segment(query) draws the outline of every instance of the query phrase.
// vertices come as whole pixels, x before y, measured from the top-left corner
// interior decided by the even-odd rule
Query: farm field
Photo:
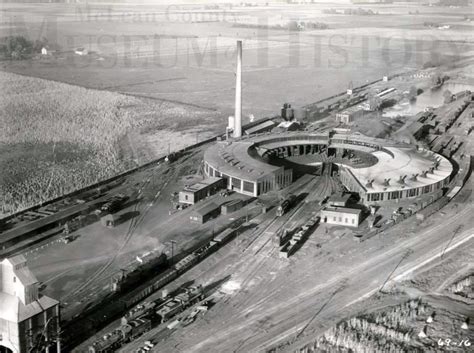
[[[252,114],[258,117],[274,114],[285,101],[300,106],[345,90],[351,81],[356,86],[388,74],[419,68],[429,62],[444,63],[465,57],[472,58],[473,42],[469,35],[470,27],[461,8],[443,9],[418,6],[384,5],[376,8],[380,15],[366,16],[328,15],[321,12],[330,5],[322,4],[294,6],[275,5],[254,8],[224,7],[214,12],[204,10],[197,5],[193,7],[173,7],[145,4],[131,7],[125,4],[112,7],[106,5],[54,4],[37,5],[7,5],[5,19],[16,19],[8,30],[13,34],[24,34],[32,36],[36,29],[61,47],[61,51],[48,57],[24,62],[4,63],[2,69],[84,86],[185,103],[220,111],[225,115],[232,114],[235,58],[235,38],[242,38],[244,42],[243,93],[243,112],[245,116]],[[294,19],[327,23],[330,27],[325,30],[290,31],[286,29],[254,28],[242,25],[244,19],[258,21],[269,13],[283,21]],[[446,31],[426,27],[422,24],[433,17],[438,23],[450,23],[452,28]],[[72,54],[72,49],[85,46],[91,54],[83,57]],[[419,14],[408,17],[399,15],[419,10]],[[340,4],[340,10],[352,5]]]
[[[0,80],[8,89],[4,91],[0,99],[0,159],[2,166],[0,177],[0,196],[1,202],[0,215],[6,215],[86,186],[168,153],[191,144],[212,134],[212,128],[199,133],[206,125],[210,114],[206,111],[170,103],[127,96],[112,92],[93,90],[67,84],[2,72]],[[193,117],[199,120],[199,124],[189,122]]]
[[[1,36],[22,35],[32,40],[45,38],[51,50],[48,54],[18,61],[1,61],[1,123],[5,128],[0,140],[0,160],[8,169],[3,168],[0,186],[3,203],[0,212],[5,215],[115,174],[136,165],[223,131],[228,116],[233,114],[234,92],[235,40],[240,37],[244,42],[243,87],[243,122],[247,122],[252,114],[257,118],[275,115],[285,101],[299,107],[345,90],[351,83],[355,86],[400,72],[410,71],[428,65],[458,65],[462,68],[472,64],[473,40],[469,35],[471,27],[462,8],[433,8],[414,5],[385,5],[377,7],[378,15],[364,16],[324,14],[329,4],[291,6],[279,4],[249,8],[226,5],[212,11],[199,5],[117,4],[112,7],[106,4],[23,4],[7,3],[2,5]],[[271,28],[248,26],[248,22],[261,24],[264,17],[284,23],[294,19],[326,23],[329,29],[296,31]],[[446,31],[423,26],[427,19],[452,26]],[[82,56],[74,54],[74,48],[85,47],[90,54]],[[342,10],[353,5],[342,3],[331,7]],[[7,72],[23,74],[18,77]],[[407,17],[408,12],[419,13]]]

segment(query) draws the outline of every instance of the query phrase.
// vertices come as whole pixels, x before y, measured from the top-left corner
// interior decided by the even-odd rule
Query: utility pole
[[[176,244],[176,241],[172,240],[171,240],[166,243],[170,243],[171,245],[171,259],[170,257],[171,262],[173,261],[174,253],[174,244]]]

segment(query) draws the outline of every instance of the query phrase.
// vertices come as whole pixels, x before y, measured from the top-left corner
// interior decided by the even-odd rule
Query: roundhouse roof
[[[260,155],[265,151],[293,145],[326,144],[332,147],[352,149],[370,153],[379,160],[376,164],[363,168],[356,168],[345,165],[368,193],[375,192],[392,191],[415,188],[433,184],[446,179],[451,174],[453,169],[451,164],[445,157],[427,150],[419,149],[415,146],[397,142],[364,136],[358,133],[348,134],[313,133],[298,131],[300,132],[271,133],[256,135],[237,140],[223,141],[211,146],[205,153],[204,158],[206,162],[219,171],[228,175],[251,181],[255,181],[282,168],[266,163]],[[423,177],[422,173],[433,167],[435,162],[439,164],[433,172]],[[403,183],[398,182],[401,178],[405,179]],[[384,182],[389,179],[388,185]]]

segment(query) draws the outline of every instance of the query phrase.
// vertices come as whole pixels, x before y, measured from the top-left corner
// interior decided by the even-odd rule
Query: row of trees
[[[33,55],[41,52],[41,49],[49,44],[45,38],[38,40],[33,41],[23,36],[10,36],[5,38],[3,43],[0,43],[0,56],[3,56],[5,58],[15,60],[21,60],[29,58]]]

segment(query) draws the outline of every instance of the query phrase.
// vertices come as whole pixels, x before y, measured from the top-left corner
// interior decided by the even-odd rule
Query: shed
[[[113,214],[108,214],[101,217],[101,224],[106,227],[111,228],[112,228],[116,225],[116,221],[117,221]]]
[[[348,203],[348,202],[352,195],[350,194],[345,194],[343,195],[336,195],[329,198],[328,203],[330,206],[341,207],[346,207]]]
[[[88,51],[86,48],[80,47],[82,48],[77,48],[74,50],[75,54],[82,56],[87,55],[88,55],[89,52]]]
[[[215,204],[214,202],[211,202],[193,211],[190,216],[190,221],[202,224],[208,221],[209,219],[217,217],[220,213],[220,205]]]
[[[261,123],[250,128],[244,130],[245,134],[247,135],[269,131],[277,124],[271,120],[267,120],[267,121]]]
[[[222,205],[221,209],[221,213],[224,215],[234,212],[242,208],[244,204],[243,200],[241,199],[237,199],[228,202]]]

